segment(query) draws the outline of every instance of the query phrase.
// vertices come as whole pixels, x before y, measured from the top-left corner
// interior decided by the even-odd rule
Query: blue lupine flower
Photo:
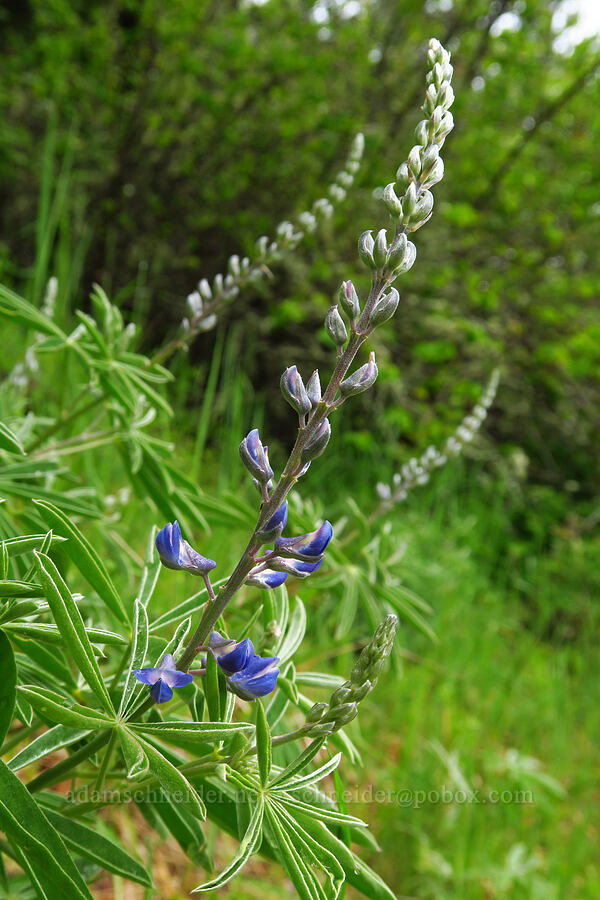
[[[173,523],[168,523],[157,535],[155,543],[162,563],[167,568],[177,570],[184,570],[198,576],[206,574],[216,567],[216,562],[203,556],[191,547],[187,541],[182,539],[180,527],[176,519]]]
[[[275,540],[275,549],[280,556],[290,558],[309,561],[314,561],[316,557],[322,556],[333,535],[333,530],[330,522],[326,520],[319,528],[313,532],[294,537],[285,538],[280,537]]]
[[[244,668],[228,678],[228,683],[231,689],[241,698],[247,700],[252,700],[269,694],[275,689],[279,672],[277,665],[279,658],[263,658],[255,654]]]
[[[269,567],[278,572],[283,572],[301,578],[307,577],[319,569],[323,561],[323,557],[319,558],[316,562],[310,562],[293,559],[285,559],[277,557],[269,560]]]
[[[267,568],[263,569],[259,566],[252,569],[246,579],[246,583],[264,589],[274,589],[284,583],[287,578],[287,573],[273,571]]]
[[[219,632],[214,631],[211,635],[208,644],[220,667],[226,675],[232,675],[244,667],[255,654],[253,643],[248,637],[240,642],[235,642],[234,640],[223,637]]]
[[[257,481],[261,484],[267,484],[273,476],[273,471],[269,463],[267,448],[262,443],[260,439],[258,429],[252,429],[240,444],[239,450],[242,461],[246,467]]]
[[[285,501],[257,533],[265,543],[271,541],[280,535],[286,526],[288,517],[288,506],[287,501]]]
[[[134,675],[138,681],[150,686],[150,694],[155,703],[162,703],[171,699],[173,695],[173,689],[185,686],[192,682],[194,676],[189,673],[177,670],[172,654],[166,654],[158,668],[150,668],[134,669]]]

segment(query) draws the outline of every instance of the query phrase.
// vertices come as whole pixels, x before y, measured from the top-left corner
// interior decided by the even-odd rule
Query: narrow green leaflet
[[[206,840],[200,821],[189,813],[181,804],[173,803],[164,792],[159,791],[159,798],[151,803],[151,807],[158,815],[167,829],[190,859],[197,864],[206,867],[208,861],[207,857]],[[139,804],[143,814],[145,805]],[[156,792],[152,792],[155,797]]]
[[[46,811],[45,815],[69,847],[79,855],[91,860],[103,869],[112,872],[130,880],[146,886],[151,887],[152,883],[149,875],[141,863],[129,855],[116,843],[86,825],[51,811]]]
[[[237,852],[228,866],[215,878],[195,888],[191,893],[199,893],[205,891],[214,890],[225,884],[241,870],[260,843],[262,836],[262,827],[265,805],[263,795],[257,795],[256,804],[253,811],[248,828],[243,837]]]
[[[16,690],[16,680],[17,676],[14,656],[11,644],[4,632],[0,630],[0,749],[12,721],[15,706]]]
[[[191,615],[197,614],[203,605],[208,599],[207,590],[204,588],[188,598],[166,612],[153,621],[149,628],[151,632],[161,630],[166,626],[179,621]],[[213,583],[213,587],[216,592],[229,578],[225,577]]]
[[[298,799],[285,794],[285,801],[286,806],[299,812],[303,812],[319,820],[336,825],[368,828],[368,824],[355,817],[332,810],[314,806]]]
[[[70,900],[93,900],[92,896],[56,831],[44,815],[32,796],[16,775],[0,759],[0,827],[13,847],[18,849],[19,859],[25,861],[29,873],[43,873],[43,876],[36,876],[36,893],[45,900],[56,900],[61,897]]]
[[[56,625],[38,622],[28,622],[14,621],[4,626],[7,632],[54,644],[62,644],[63,640],[61,633]],[[126,637],[116,633],[88,627],[86,631],[91,643],[110,645],[123,644],[127,642]]]
[[[51,690],[33,685],[23,685],[18,688],[19,692],[36,711],[44,717],[59,724],[81,729],[94,730],[110,727],[113,722],[94,710],[88,708],[78,704],[71,706],[66,706],[64,696]]]
[[[300,778],[287,778],[283,780],[279,777],[277,786],[271,785],[274,790],[295,791],[317,782],[333,772],[338,766],[341,759],[341,753],[338,753],[319,768]]]
[[[159,782],[161,786],[173,801],[183,803],[193,814],[202,819],[206,818],[206,810],[203,802],[194,787],[190,784],[182,773],[157,750],[152,744],[136,735],[136,739],[140,744],[148,759],[149,767],[151,772]]]
[[[256,735],[257,755],[261,786],[266,787],[271,769],[272,761],[272,744],[271,735],[264,708],[259,698],[256,703]]]
[[[248,732],[254,730],[254,725],[250,723],[234,723],[204,722],[198,723],[187,720],[183,722],[147,723],[128,723],[128,729],[135,734],[139,733],[177,745],[180,739],[189,745],[196,743],[200,745],[228,740],[236,734]]]
[[[301,754],[271,781],[271,787],[275,787],[294,778],[295,775],[302,771],[317,754],[327,739],[323,736],[315,739],[309,745]]]
[[[155,541],[157,530],[156,526],[153,526],[149,536],[146,553],[145,562],[139,589],[138,594],[136,599],[145,607],[147,607],[156,586],[161,568],[161,562],[156,550]]]
[[[28,745],[9,761],[8,765],[12,771],[17,771],[55,751],[76,742],[90,733],[89,728],[77,729],[63,725],[56,725],[37,737]]]
[[[149,760],[143,748],[139,742],[131,733],[128,729],[121,727],[118,729],[121,748],[128,773],[127,778],[131,780],[135,780],[147,774],[149,770]]]
[[[44,596],[44,589],[39,585],[26,582],[5,580],[0,582],[0,599],[9,598],[15,598],[26,597],[28,598]]]
[[[55,621],[72,656],[84,678],[107,712],[113,716],[114,710],[107,689],[102,677],[80,613],[67,586],[52,560],[46,555],[35,551],[34,554],[40,580]]]
[[[82,574],[89,582],[116,617],[124,623],[128,623],[128,618],[120,598],[100,557],[88,540],[65,513],[49,501],[37,499],[33,501],[45,521],[60,535],[68,539],[68,546],[69,556]]]
[[[285,634],[285,636],[277,650],[276,654],[283,663],[286,659],[291,659],[303,640],[306,628],[307,619],[305,607],[299,597],[296,597],[294,609],[289,621],[289,625]]]
[[[130,661],[125,676],[123,691],[118,714],[120,718],[126,709],[137,685],[134,669],[143,668],[148,646],[148,619],[146,608],[136,599],[134,605],[134,611]]]
[[[10,452],[17,453],[25,456],[25,451],[21,442],[11,429],[7,427],[4,423],[0,422],[0,449],[6,450]]]

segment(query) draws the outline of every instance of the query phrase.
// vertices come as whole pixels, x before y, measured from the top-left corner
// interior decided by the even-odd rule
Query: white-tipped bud
[[[410,221],[408,225],[410,231],[414,231],[421,227],[428,220],[432,213],[434,202],[434,198],[430,191],[427,190],[421,193],[413,211],[410,216]]]
[[[408,241],[405,233],[401,232],[393,241],[388,254],[387,263],[387,267],[392,270],[395,270],[402,262],[406,254]]]
[[[325,327],[328,334],[336,345],[340,347],[346,343],[348,336],[345,325],[336,305],[333,305],[329,310],[326,316],[325,323]]]
[[[363,154],[364,150],[364,135],[360,132],[356,134],[356,135],[353,141],[350,153],[350,158],[354,160],[360,160]]]
[[[360,302],[355,287],[351,281],[346,281],[341,284],[338,294],[338,303],[352,322],[360,316]]]
[[[378,233],[374,243],[373,253],[373,257],[375,264],[378,269],[382,269],[385,265],[387,260],[387,233],[385,229],[381,229]]]
[[[371,231],[364,231],[360,237],[358,243],[358,249],[359,255],[364,264],[371,269],[377,269],[373,256],[374,242]]]
[[[212,300],[212,293],[210,285],[207,279],[203,278],[198,284],[198,290],[203,299],[208,300]]]
[[[402,218],[402,206],[400,200],[396,194],[394,188],[394,184],[393,182],[384,187],[383,198],[384,202],[388,211],[393,218],[398,219]]]

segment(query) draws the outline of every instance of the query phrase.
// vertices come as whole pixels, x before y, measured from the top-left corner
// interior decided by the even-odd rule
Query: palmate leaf
[[[37,499],[33,501],[45,522],[58,534],[68,539],[68,553],[73,562],[89,583],[103,600],[114,615],[124,623],[128,623],[128,618],[120,598],[100,557],[88,540],[65,513],[49,501]]]
[[[45,816],[32,796],[16,775],[0,759],[0,827],[14,850],[19,863],[28,874],[38,897],[42,900],[56,900],[63,897],[72,900],[93,900],[92,896],[55,829]]]
[[[149,762],[148,757],[140,743],[127,728],[121,727],[118,731],[121,748],[127,770],[127,778],[131,780],[136,780],[146,775],[149,770]]]
[[[289,833],[286,824],[282,822],[274,804],[268,804],[265,811],[265,815],[269,828],[269,834],[277,851],[280,862],[288,874],[301,900],[327,900],[327,896],[317,877],[316,873],[310,864],[306,862],[296,845],[295,841]]]
[[[39,577],[56,624],[59,629],[67,647],[84,678],[106,711],[112,716],[114,711],[107,689],[102,677],[80,613],[67,586],[52,560],[44,554],[34,551],[35,559]]]
[[[159,798],[155,801],[149,801],[145,800],[137,804],[143,815],[149,807],[156,813],[168,831],[174,838],[182,849],[193,862],[204,867],[212,867],[206,846],[206,839],[200,821],[189,813],[181,804],[173,803],[164,792],[160,792]],[[157,793],[153,791],[153,796]]]
[[[263,817],[265,808],[265,802],[262,794],[258,794],[248,827],[243,837],[237,852],[227,867],[215,878],[195,888],[191,893],[198,893],[217,889],[233,878],[244,866],[255,850],[259,847],[262,834]]]
[[[324,735],[312,741],[305,750],[270,782],[270,786],[274,788],[285,782],[291,780],[310,763],[319,751],[325,742],[326,738]]]
[[[11,724],[14,712],[16,693],[16,681],[17,675],[15,661],[12,647],[5,633],[0,630],[0,749]]]
[[[266,787],[270,774],[272,762],[272,743],[270,730],[263,705],[259,698],[256,703],[256,738],[257,756],[260,779],[262,787]]]
[[[185,600],[170,609],[153,621],[150,625],[150,632],[161,630],[166,626],[170,625],[198,612],[203,604],[208,600],[207,589],[203,588],[196,593],[192,595]],[[216,592],[228,579],[228,576],[213,582],[213,587]]]
[[[49,821],[55,828],[67,846],[78,855],[89,859],[103,869],[114,873],[134,882],[150,887],[152,883],[150,876],[141,863],[124,851],[120,845],[100,834],[96,830],[53,811],[47,810],[45,814]]]

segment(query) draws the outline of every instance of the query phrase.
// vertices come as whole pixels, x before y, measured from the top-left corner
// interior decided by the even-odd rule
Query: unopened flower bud
[[[394,183],[392,182],[385,187],[383,193],[383,200],[390,215],[394,218],[402,218],[402,206],[400,200],[396,194],[394,188]]]
[[[410,231],[414,231],[428,220],[432,213],[434,202],[434,198],[430,191],[426,190],[419,197],[414,210],[411,214],[408,226]]]
[[[288,505],[286,500],[283,503],[263,526],[256,533],[262,543],[269,543],[281,535],[287,523],[288,513]]]
[[[378,374],[378,369],[375,360],[375,353],[371,352],[368,363],[362,366],[349,377],[343,381],[340,386],[340,394],[345,398],[363,392],[372,386],[376,379]]]
[[[403,194],[408,188],[412,181],[407,163],[403,162],[399,167],[396,174],[396,184],[398,193]]]
[[[301,462],[304,463],[311,461],[321,455],[325,449],[329,441],[331,434],[331,427],[328,419],[324,419],[312,440],[304,446],[301,452]]]
[[[306,715],[306,722],[310,723],[317,722],[322,718],[325,711],[328,707],[328,703],[322,701],[320,702],[316,702],[311,708]]]
[[[385,229],[381,229],[378,233],[374,243],[373,256],[377,269],[381,269],[385,266],[387,259],[387,233]]]
[[[411,181],[406,191],[402,200],[402,209],[405,218],[410,218],[416,207],[417,201],[417,189],[415,184]]]
[[[338,300],[339,304],[347,315],[353,322],[360,314],[360,302],[355,288],[352,281],[342,282],[338,295]]]
[[[407,241],[405,252],[400,262],[394,266],[392,274],[394,278],[408,271],[414,264],[416,257],[416,247],[412,242]]]
[[[325,327],[329,336],[338,347],[344,346],[348,338],[346,327],[336,305],[333,305],[328,312],[325,321]]]
[[[408,156],[408,160],[407,160],[409,169],[415,179],[418,178],[421,171],[421,159],[420,146],[414,146],[411,150]]]
[[[369,319],[369,327],[374,328],[379,325],[388,320],[393,316],[398,306],[399,300],[399,294],[397,290],[392,287],[389,292],[381,296],[375,306]]]
[[[423,119],[418,124],[415,130],[415,136],[417,143],[423,147],[427,147],[429,145],[432,132],[431,122],[430,119]]]
[[[315,370],[312,374],[306,386],[307,394],[313,408],[317,406],[321,399],[321,385],[318,370]]]
[[[372,269],[377,269],[373,256],[374,242],[371,231],[366,231],[359,237],[358,248],[359,256],[366,266]]]
[[[262,485],[268,483],[273,476],[273,471],[269,463],[266,449],[260,440],[258,429],[252,429],[240,444],[239,450],[241,459],[246,467],[257,481]]]
[[[304,415],[310,411],[311,407],[311,403],[309,399],[302,379],[295,364],[285,370],[281,377],[280,385],[283,395],[290,405],[297,411],[299,415]]]

